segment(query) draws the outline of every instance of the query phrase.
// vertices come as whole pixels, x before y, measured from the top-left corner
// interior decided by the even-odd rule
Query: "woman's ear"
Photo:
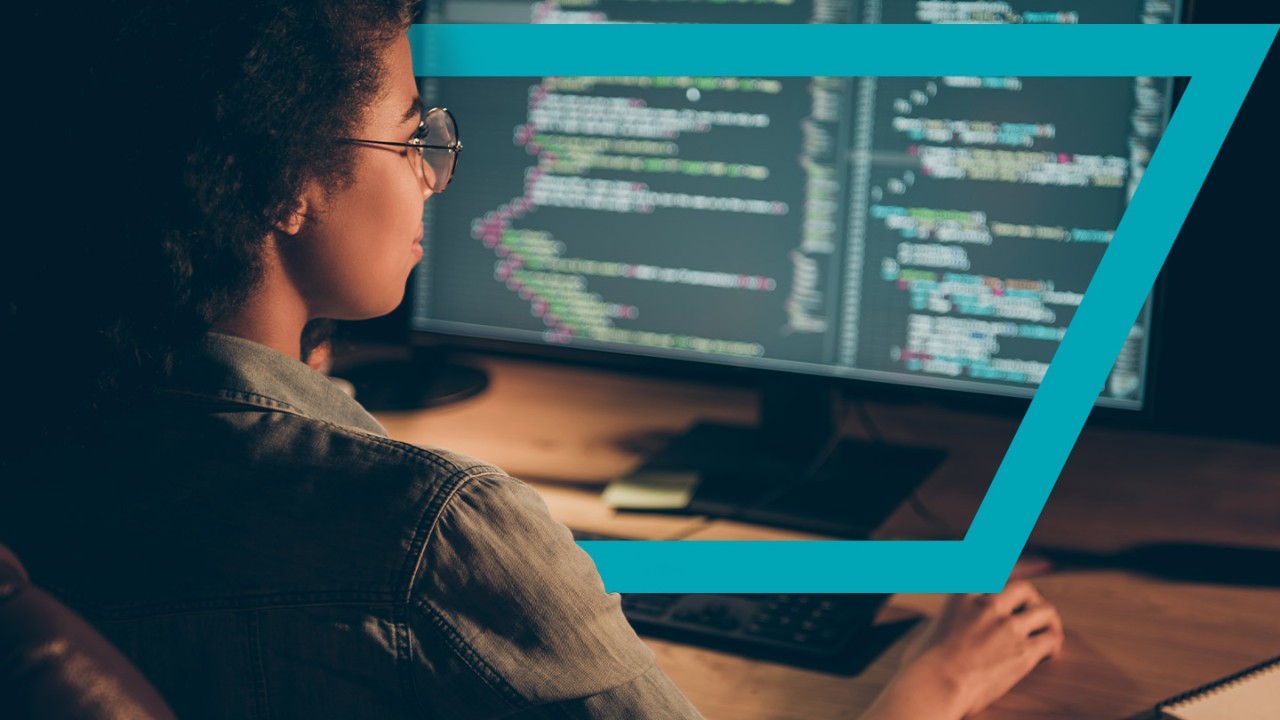
[[[297,235],[301,230],[307,218],[307,212],[309,205],[304,193],[304,196],[298,198],[288,217],[284,220],[276,224],[276,229],[286,235]]]
[[[276,225],[276,229],[286,235],[297,235],[302,231],[312,214],[320,208],[323,201],[323,190],[319,183],[312,181],[307,181],[287,218]]]

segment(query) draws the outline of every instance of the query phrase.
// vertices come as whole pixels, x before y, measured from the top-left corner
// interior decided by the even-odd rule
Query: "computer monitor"
[[[812,474],[804,458],[831,452],[832,413],[825,409],[833,384],[1027,399],[1035,392],[1166,125],[1174,91],[1171,77],[618,77],[424,78],[426,103],[450,107],[465,147],[449,193],[426,203],[424,261],[411,280],[410,327],[420,338],[582,355],[641,358],[655,363],[751,370],[786,386],[764,398],[764,440],[791,458],[790,469],[774,468],[758,483],[731,481],[757,494],[781,476]],[[1180,20],[1180,3],[1161,0],[955,1],[812,0],[708,3],[593,0],[534,2],[439,0],[427,8],[430,22],[933,23],[1166,23]],[[1148,299],[1098,399],[1097,406],[1139,412],[1148,406],[1153,306]],[[846,453],[844,463],[886,472],[928,473],[937,456],[855,457]],[[703,432],[693,446],[739,455],[744,437]],[[719,459],[705,467],[738,467]]]

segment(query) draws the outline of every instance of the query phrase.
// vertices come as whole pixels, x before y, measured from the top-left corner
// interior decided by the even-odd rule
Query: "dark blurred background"
[[[1280,442],[1280,424],[1274,416],[1280,401],[1280,291],[1280,238],[1274,213],[1280,206],[1280,160],[1276,98],[1280,96],[1280,51],[1273,45],[1171,252],[1165,268],[1163,332],[1155,381],[1156,415],[1164,426],[1200,433]],[[1192,16],[1197,23],[1280,23],[1280,5],[1234,0],[1202,0],[1191,5]]]

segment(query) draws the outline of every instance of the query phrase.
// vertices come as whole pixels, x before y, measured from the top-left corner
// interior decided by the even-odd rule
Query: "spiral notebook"
[[[1275,720],[1280,717],[1280,655],[1219,680],[1166,700],[1156,706],[1156,717],[1177,720]]]

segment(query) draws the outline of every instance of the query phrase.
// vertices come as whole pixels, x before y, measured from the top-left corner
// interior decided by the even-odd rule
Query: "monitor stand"
[[[866,539],[933,471],[947,455],[943,449],[838,438],[844,409],[839,388],[827,381],[802,379],[763,386],[760,397],[760,422],[757,428],[700,422],[652,457],[637,471],[694,472],[700,477],[691,500],[682,512],[762,524],[854,539]]]
[[[411,357],[375,360],[344,368],[333,373],[354,385],[356,399],[369,411],[407,411],[442,406],[468,399],[482,392],[488,386],[488,376],[483,370],[451,361],[446,351],[429,348],[414,348]]]

